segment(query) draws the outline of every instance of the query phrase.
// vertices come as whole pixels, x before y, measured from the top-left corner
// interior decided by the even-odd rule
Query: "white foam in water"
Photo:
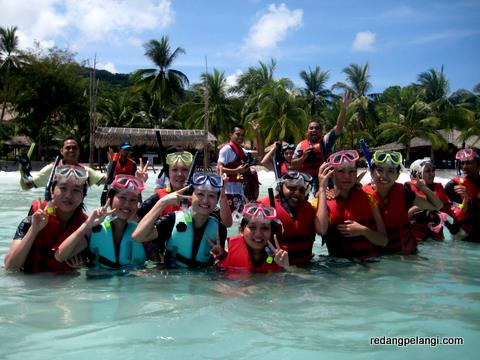
[[[479,288],[480,270],[479,244],[448,240],[444,242],[427,242],[421,245],[419,255],[407,257],[384,257],[380,262],[338,267],[317,256],[325,251],[318,240],[313,251],[317,254],[313,268],[293,273],[261,275],[241,280],[231,280],[214,272],[163,271],[150,270],[134,276],[88,279],[84,270],[77,276],[31,275],[0,273],[0,358],[17,359],[49,359],[61,357],[67,359],[97,358],[102,359],[158,358],[301,359],[325,358],[332,359],[373,359],[398,358],[473,359],[478,357],[480,306]],[[25,215],[31,201],[43,195],[43,188],[25,192],[19,190],[17,173],[0,173],[0,259],[2,263],[18,223]],[[463,337],[464,346],[371,346],[370,337]],[[86,201],[89,212],[98,206],[102,187],[92,187]],[[263,195],[274,182],[273,173],[259,172]],[[455,172],[437,170],[440,181],[444,184]],[[155,175],[151,174],[144,198],[152,194]],[[404,182],[408,177],[405,171],[399,179]]]

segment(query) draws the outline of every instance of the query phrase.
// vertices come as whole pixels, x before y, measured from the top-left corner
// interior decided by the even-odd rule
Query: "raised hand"
[[[249,123],[254,131],[257,132],[260,128],[260,124],[257,122],[253,120],[249,122]]]
[[[192,201],[191,200],[191,196],[188,196],[184,195],[188,190],[190,186],[187,186],[175,192],[170,193],[167,195],[161,198],[160,201],[166,206],[171,205],[175,206],[180,204],[182,200]]]
[[[32,215],[32,230],[39,231],[41,231],[48,223],[48,214],[47,210],[48,204],[45,204],[42,209],[42,203],[41,199],[38,199],[38,208],[36,212]]]
[[[148,171],[149,161],[148,159],[144,166],[142,158],[139,158],[139,165],[137,168],[137,170],[135,176],[141,179],[145,182],[148,180]]]
[[[323,163],[319,168],[318,178],[319,182],[319,188],[323,188],[326,189],[328,184],[328,179],[333,175],[334,169],[329,163]]]
[[[226,253],[221,245],[219,234],[217,232],[217,238],[215,243],[207,236],[206,238],[211,248],[210,253],[210,254],[214,259],[219,260],[225,257]]]
[[[110,215],[114,213],[116,209],[113,209],[109,211],[108,209],[110,202],[110,198],[108,198],[104,206],[93,210],[92,214],[87,219],[86,223],[88,227],[92,228],[102,223],[106,216]]]
[[[348,108],[350,104],[352,99],[352,95],[350,91],[344,91],[346,92],[342,95],[341,104],[341,109],[345,111],[347,111]]]
[[[282,249],[281,248],[280,246],[276,235],[274,235],[274,237],[275,247],[270,241],[269,239],[268,244],[268,246],[273,253],[274,255],[274,260],[276,264],[282,267],[288,267],[289,265],[289,261],[288,252]]]

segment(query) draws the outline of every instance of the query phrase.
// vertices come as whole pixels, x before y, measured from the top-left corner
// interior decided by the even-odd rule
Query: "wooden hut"
[[[198,129],[191,130],[181,129],[162,129],[140,128],[127,128],[105,127],[98,127],[94,134],[94,144],[96,148],[106,148],[110,146],[117,146],[127,140],[134,146],[144,146],[148,148],[157,148],[156,130],[160,132],[162,142],[165,147],[176,146],[183,146],[184,148],[201,150],[208,144],[213,145],[217,138],[209,132],[205,135],[204,130]]]

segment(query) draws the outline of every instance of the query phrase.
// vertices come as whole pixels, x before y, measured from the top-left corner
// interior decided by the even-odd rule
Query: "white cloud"
[[[228,88],[230,88],[237,85],[238,83],[238,78],[244,73],[239,69],[237,69],[234,74],[228,75],[226,78],[226,83]]]
[[[289,30],[296,29],[302,26],[303,10],[301,9],[289,10],[283,2],[278,7],[274,4],[269,5],[267,12],[263,14],[260,18],[250,29],[249,35],[244,41],[244,51],[259,53],[266,53],[275,49],[280,41],[284,40]]]
[[[166,28],[174,21],[175,13],[172,8],[170,0],[65,0],[44,0],[32,2],[31,0],[0,0],[0,25],[5,26],[18,26],[18,30],[22,32],[21,47],[30,47],[33,43],[27,44],[23,41],[37,40],[41,43],[57,43],[69,38],[68,45],[74,48],[78,48],[85,44],[92,42],[102,43],[115,41],[120,42],[128,38],[132,42],[136,35],[149,30],[158,30]]]
[[[357,33],[352,46],[354,51],[367,51],[371,52],[376,50],[374,46],[374,45],[376,34],[369,31],[364,31],[366,32],[359,32]]]
[[[109,72],[114,74],[118,73],[118,72],[113,62],[107,62],[105,63],[99,62],[96,67],[99,69],[104,70],[110,71]]]

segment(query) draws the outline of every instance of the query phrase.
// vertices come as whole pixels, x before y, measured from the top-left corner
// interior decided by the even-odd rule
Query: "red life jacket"
[[[277,218],[283,223],[283,233],[277,236],[280,246],[284,250],[288,252],[289,256],[289,261],[291,265],[305,265],[309,264],[313,256],[312,250],[315,239],[315,230],[314,225],[315,211],[310,203],[305,200],[300,203],[296,213],[296,219],[293,219],[291,215],[282,207],[280,199],[275,198],[275,208],[277,212]],[[266,205],[270,205],[269,197],[265,197],[259,201]]]
[[[259,273],[274,272],[281,271],[282,269],[279,265],[274,262],[270,264],[263,262],[258,266],[254,267],[250,259],[250,257],[243,235],[239,235],[228,239],[228,256],[220,261],[216,266],[224,269],[227,271],[246,271]]]
[[[329,253],[332,256],[346,258],[356,258],[363,259],[381,255],[379,248],[372,243],[364,236],[346,237],[341,234],[338,230],[337,225],[342,224],[347,220],[351,220],[363,225],[373,230],[376,230],[376,224],[368,195],[360,189],[354,187],[351,191],[348,199],[332,199],[327,201],[330,224],[328,232],[323,238],[326,242]]]
[[[451,180],[459,185],[463,183],[466,188],[468,195],[469,199],[468,204],[468,209],[466,213],[461,210],[462,209],[456,208],[454,219],[458,222],[460,226],[466,233],[470,234],[474,233],[480,235],[480,190],[476,182],[472,180],[468,177],[460,178],[456,177]]]
[[[251,169],[241,174],[228,174],[229,182],[241,182],[243,185],[244,194],[246,198],[250,201],[255,201],[258,199],[260,182],[259,184],[257,172]],[[241,147],[231,141],[227,146],[230,146],[234,152],[236,156],[236,160],[227,164],[224,164],[225,168],[234,169],[244,163],[247,157],[245,153]]]
[[[66,227],[62,229],[62,225],[58,219],[55,213],[49,214],[48,223],[39,233],[36,237],[24,263],[24,271],[28,273],[49,272],[63,272],[73,270],[65,263],[60,263],[55,259],[54,254],[63,241],[81,226],[86,221],[87,217],[80,209],[72,217]],[[32,204],[32,209],[34,213],[38,208],[38,202],[34,201]],[[43,202],[42,207],[45,207],[45,202]]]
[[[383,218],[386,228],[389,241],[385,248],[380,248],[380,251],[385,254],[399,254],[406,255],[415,253],[417,244],[411,232],[411,225],[408,218],[408,211],[405,200],[405,190],[403,185],[399,183],[395,183],[389,193],[387,206],[385,205],[380,197],[370,183],[363,187],[363,190],[374,196]]]
[[[119,159],[116,163],[115,175],[124,174],[134,176],[135,176],[135,162],[131,159],[127,158],[127,160],[123,167]]]
[[[169,205],[163,209],[159,216],[164,216],[172,212],[177,211],[182,209],[182,208],[181,204],[177,205]],[[167,191],[166,188],[158,188],[154,190],[160,199],[167,195],[171,192]],[[191,204],[187,199],[187,204],[188,208]]]
[[[241,165],[246,159],[246,156],[242,148],[236,144],[232,142],[223,146],[230,146],[236,156],[236,160],[226,164],[224,164],[225,167],[229,169],[234,169]],[[229,182],[242,182],[242,178],[241,174],[228,174]]]
[[[282,175],[288,172],[289,170],[288,165],[286,161],[285,161],[281,163],[280,171],[280,175]]]
[[[318,170],[320,166],[325,160],[325,155],[323,149],[323,143],[321,139],[320,142],[313,145],[313,150],[304,162],[301,171],[307,174],[314,176],[318,176]],[[311,143],[307,140],[302,140],[299,144],[301,150],[305,151],[311,147]]]
[[[444,238],[442,222],[445,216],[442,212],[453,215],[452,206],[441,183],[433,183],[432,190],[438,198],[442,201],[444,205],[441,211],[427,210],[423,210],[415,214],[411,217],[412,227],[412,233],[417,242],[423,241],[429,238],[438,241],[442,241]],[[408,182],[412,190],[420,197],[425,198],[425,194],[416,187],[414,182]],[[432,220],[435,220],[439,222],[437,226],[430,225],[428,221],[427,217]]]

